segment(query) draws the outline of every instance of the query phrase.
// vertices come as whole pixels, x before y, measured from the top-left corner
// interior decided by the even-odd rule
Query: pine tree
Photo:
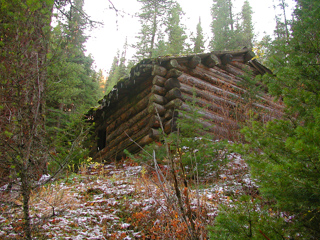
[[[248,0],[246,0],[243,5],[242,7],[241,16],[242,23],[241,26],[242,43],[241,43],[243,47],[246,47],[252,49],[253,45],[254,31],[254,29],[252,21],[252,16],[253,12]]]
[[[168,18],[166,24],[167,28],[166,29],[166,33],[168,33],[168,53],[171,54],[180,54],[184,52],[185,45],[185,41],[187,37],[185,33],[185,28],[181,23],[181,19],[180,19],[184,14],[180,5],[176,2],[174,2],[172,7],[169,11],[168,14]]]
[[[120,53],[118,49],[117,53],[118,54],[114,57],[112,65],[110,69],[109,75],[108,79],[106,83],[106,93],[110,92],[119,80],[129,74],[129,69],[126,65],[126,54],[128,45],[126,39],[126,41],[123,47],[123,50],[120,58]]]
[[[211,13],[213,20],[211,24],[211,29],[213,34],[213,38],[210,45],[212,50],[216,50],[233,49],[234,47],[232,44],[234,26],[232,8],[232,4],[230,0],[227,1],[223,0],[214,0],[213,5],[211,9]]]
[[[272,94],[282,98],[285,104],[284,119],[272,121],[264,125],[254,122],[251,127],[244,130],[250,152],[248,158],[254,176],[260,180],[261,191],[264,196],[275,201],[282,211],[288,211],[294,218],[290,221],[294,224],[296,232],[304,239],[320,239],[320,185],[319,181],[320,157],[320,79],[319,50],[320,40],[319,16],[320,2],[315,0],[298,0],[294,15],[294,21],[292,25],[292,34],[278,51],[285,51],[281,58],[277,54],[270,60],[276,76],[266,76],[264,80]]]
[[[148,58],[155,57],[154,51],[155,53],[156,44],[159,43],[159,37],[161,41],[161,26],[164,24],[167,13],[170,8],[171,4],[171,0],[138,0],[142,5],[141,10],[139,16],[141,25],[141,29],[138,36],[138,43],[134,46],[137,50],[136,55],[136,59],[140,60],[144,58]]]
[[[23,234],[20,236],[25,239],[32,239],[31,219],[29,213],[29,202],[32,189],[35,187],[35,183],[42,174],[46,171],[47,155],[47,150],[44,137],[45,135],[44,121],[45,113],[45,90],[47,75],[47,67],[48,63],[47,54],[50,32],[51,17],[53,8],[54,0],[32,1],[12,1],[2,0],[0,4],[0,14],[1,18],[0,31],[1,35],[0,40],[0,148],[0,172],[1,170],[0,182],[1,186],[7,183],[12,184],[12,181],[18,180],[19,190],[23,200]]]
[[[212,12],[211,12],[213,19],[211,26],[213,37],[211,42],[211,46],[212,50],[228,50],[241,49],[244,47],[252,48],[253,44],[254,32],[253,34],[252,13],[253,13],[248,1],[245,1],[240,14],[234,14],[231,0],[226,1],[220,0],[214,0],[214,3],[212,7]]]
[[[55,163],[50,164],[50,170],[52,171],[68,156],[70,145],[75,141],[82,130],[83,124],[81,120],[84,112],[91,107],[97,104],[97,100],[102,97],[102,90],[99,86],[100,82],[99,75],[92,68],[93,61],[92,56],[85,56],[85,43],[87,38],[84,33],[85,29],[88,28],[89,24],[83,9],[84,0],[77,0],[66,6],[71,8],[64,11],[69,18],[65,21],[59,22],[52,32],[52,43],[50,47],[50,61],[54,63],[48,67],[48,79],[46,103],[47,108],[46,123],[46,128],[48,135],[47,141],[50,150],[57,155]],[[78,164],[80,157],[86,153],[79,150],[77,158],[70,158],[72,161],[76,159]]]
[[[205,47],[205,43],[203,34],[203,30],[201,24],[201,19],[199,16],[199,21],[196,28],[196,37],[192,38],[192,40],[194,44],[194,50],[193,48],[194,53],[202,53],[204,51]]]

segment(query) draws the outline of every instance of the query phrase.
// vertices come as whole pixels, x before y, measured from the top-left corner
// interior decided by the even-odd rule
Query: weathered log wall
[[[216,138],[226,138],[232,140],[238,140],[238,130],[245,121],[253,114],[263,121],[281,117],[282,108],[281,104],[273,102],[267,95],[255,97],[254,101],[246,97],[247,93],[243,83],[243,76],[262,74],[270,71],[254,60],[248,62],[253,56],[251,52],[246,49],[241,51],[225,52],[217,52],[179,57],[168,57],[143,60],[131,70],[130,77],[119,81],[112,91],[99,102],[101,106],[97,109],[90,111],[88,118],[95,123],[95,135],[99,138],[91,150],[95,159],[107,161],[124,157],[124,148],[133,153],[137,151],[146,144],[158,139],[160,131],[160,122],[167,134],[177,129],[177,118],[185,117],[189,119],[190,106],[188,102],[194,102],[201,119],[196,120],[213,133]]]

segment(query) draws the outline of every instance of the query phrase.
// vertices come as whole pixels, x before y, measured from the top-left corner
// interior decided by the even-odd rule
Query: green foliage
[[[155,1],[153,0],[139,0],[142,4],[141,10],[139,14],[141,25],[141,29],[138,36],[138,43],[134,46],[137,50],[136,55],[137,60],[141,60],[145,58],[150,58],[172,54],[180,54],[185,52],[187,44],[185,43],[187,38],[185,31],[185,27],[181,23],[181,18],[184,14],[180,5],[176,1],[168,0]]]
[[[295,11],[295,20],[292,24],[292,35],[288,39],[284,28],[283,37],[279,38],[284,44],[274,45],[275,51],[269,61],[275,72],[276,76],[267,76],[263,78],[271,93],[283,99],[285,106],[283,119],[275,120],[265,124],[254,122],[243,130],[246,139],[249,144],[242,146],[247,150],[246,157],[249,163],[254,177],[259,179],[263,196],[274,199],[281,210],[287,211],[296,216],[294,223],[297,231],[308,239],[317,239],[320,235],[320,184],[319,180],[320,158],[320,139],[319,135],[320,113],[319,105],[320,95],[319,75],[320,69],[318,62],[319,28],[319,24],[310,24],[311,19],[318,21],[318,12],[309,9],[320,9],[320,2],[310,0],[300,0]]]
[[[184,14],[180,5],[176,2],[174,2],[172,7],[171,8],[168,13],[168,17],[166,23],[167,28],[165,32],[168,33],[168,51],[167,49],[168,54],[180,54],[184,52],[185,42],[187,38],[186,34],[185,33],[185,28],[181,23],[181,18]]]
[[[226,163],[226,159],[224,154],[220,154],[225,149],[226,143],[225,141],[214,141],[214,136],[206,131],[207,130],[198,119],[202,119],[201,108],[196,105],[196,97],[194,96],[192,102],[187,102],[189,109],[188,111],[179,110],[179,115],[181,115],[178,120],[178,127],[179,131],[171,134],[170,137],[171,146],[175,152],[176,156],[180,158],[183,164],[185,165],[191,177],[197,174],[204,175],[208,172],[216,171],[219,166]]]
[[[252,9],[248,1],[245,1],[241,11],[240,18],[234,14],[231,0],[214,0],[211,10],[212,19],[211,28],[213,35],[210,45],[212,50],[229,50],[240,49],[244,47],[252,48],[254,35],[253,31],[252,14]]]
[[[49,153],[52,160],[50,162],[48,169],[50,173],[54,173],[61,168],[62,165],[66,165],[63,167],[72,167],[73,171],[77,171],[82,165],[87,163],[87,158],[89,151],[86,147],[86,139],[89,138],[88,134],[90,126],[80,117],[74,114],[71,119],[62,126],[58,128],[54,128],[55,132],[48,137],[49,145],[50,149]]]
[[[184,170],[188,178],[195,178],[198,176],[204,176],[209,172],[216,171],[218,167],[226,163],[225,147],[227,143],[224,141],[214,141],[212,135],[206,133],[206,130],[201,123],[197,121],[202,116],[199,112],[200,108],[195,105],[195,102],[187,104],[190,106],[190,111],[186,112],[179,109],[179,114],[183,114],[183,116],[179,116],[178,123],[178,131],[167,135],[162,132],[160,142],[153,143],[144,148],[144,151],[137,157],[130,156],[136,161],[141,162],[146,162],[152,165],[154,160],[152,158],[154,150],[158,163],[163,164],[169,164],[169,157],[165,144],[161,144],[164,142],[170,145],[170,152],[174,158],[184,166]]]
[[[270,239],[277,240],[289,238],[292,233],[290,229],[290,222],[284,214],[274,210],[266,203],[258,199],[255,199],[250,196],[245,195],[240,197],[240,199],[232,201],[229,205],[224,205],[220,206],[219,213],[216,218],[213,226],[209,227],[210,239],[236,239],[243,240],[250,239],[261,240]]]
[[[50,164],[50,171],[53,172],[61,167],[67,159],[76,170],[86,156],[87,151],[79,140],[80,136],[89,127],[83,122],[82,115],[90,107],[96,104],[98,99],[102,97],[102,90],[100,86],[101,75],[100,75],[92,69],[93,60],[90,56],[86,56],[84,45],[87,38],[84,34],[85,29],[89,27],[86,17],[82,10],[84,2],[81,0],[76,0],[67,12],[69,17],[67,21],[60,21],[53,30],[51,36],[51,43],[48,56],[47,56],[51,63],[48,68],[47,92],[46,101],[47,112],[46,117],[46,130],[48,134],[47,140],[53,160]]]
[[[247,47],[251,49],[253,46],[254,33],[254,29],[252,20],[252,16],[253,12],[248,0],[246,0],[243,5],[242,7],[241,16],[242,23],[239,28],[241,29],[240,32],[240,37],[242,40],[240,44],[238,45],[242,46],[240,45]]]
[[[205,49],[205,43],[203,34],[203,30],[201,24],[201,19],[199,16],[199,21],[196,28],[196,37],[191,38],[194,44],[194,50],[193,48],[194,53],[202,53]]]
[[[156,44],[162,40],[161,27],[165,22],[166,17],[169,10],[171,6],[171,0],[162,0],[158,1],[150,0],[138,0],[142,5],[139,15],[140,20],[141,24],[141,29],[138,36],[138,43],[134,46],[137,50],[136,57],[139,61],[145,58],[150,58],[155,57],[154,52],[156,49]]]
[[[214,50],[233,49],[233,46],[231,46],[231,42],[233,37],[233,30],[234,26],[232,12],[232,4],[230,0],[226,1],[224,0],[214,0],[213,3],[212,7],[211,12],[213,19],[211,26],[212,29],[213,37],[211,44],[211,48]]]
[[[130,67],[128,66],[126,66],[126,60],[127,42],[125,42],[122,53],[121,54],[121,58],[119,51],[118,51],[116,56],[114,57],[113,61],[106,84],[106,94],[110,92],[120,79],[128,75]]]

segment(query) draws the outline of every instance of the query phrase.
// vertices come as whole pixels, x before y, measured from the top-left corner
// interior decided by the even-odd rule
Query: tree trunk
[[[24,219],[23,226],[25,237],[25,239],[30,240],[32,239],[31,233],[32,233],[30,218],[29,207],[30,193],[31,195],[30,186],[30,180],[32,180],[28,178],[28,169],[24,169],[26,170],[22,172],[21,177],[21,191],[23,199],[23,213]]]

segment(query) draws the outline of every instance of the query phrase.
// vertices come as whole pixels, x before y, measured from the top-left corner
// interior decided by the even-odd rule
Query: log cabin
[[[124,148],[132,153],[138,152],[140,148],[158,139],[161,126],[166,134],[177,130],[177,118],[188,117],[188,111],[191,111],[189,102],[193,102],[202,118],[194,120],[200,123],[211,133],[215,139],[228,139],[234,141],[239,140],[239,129],[253,115],[262,122],[281,117],[283,107],[281,103],[276,101],[265,92],[253,97],[246,85],[246,79],[272,72],[254,59],[254,53],[250,50],[245,48],[238,51],[216,51],[208,53],[179,56],[169,56],[143,60],[131,69],[129,77],[120,80],[110,93],[99,101],[99,107],[93,108],[88,112],[87,117],[94,125],[94,135],[96,139],[92,148],[91,153],[95,161],[111,161],[125,157]]]

